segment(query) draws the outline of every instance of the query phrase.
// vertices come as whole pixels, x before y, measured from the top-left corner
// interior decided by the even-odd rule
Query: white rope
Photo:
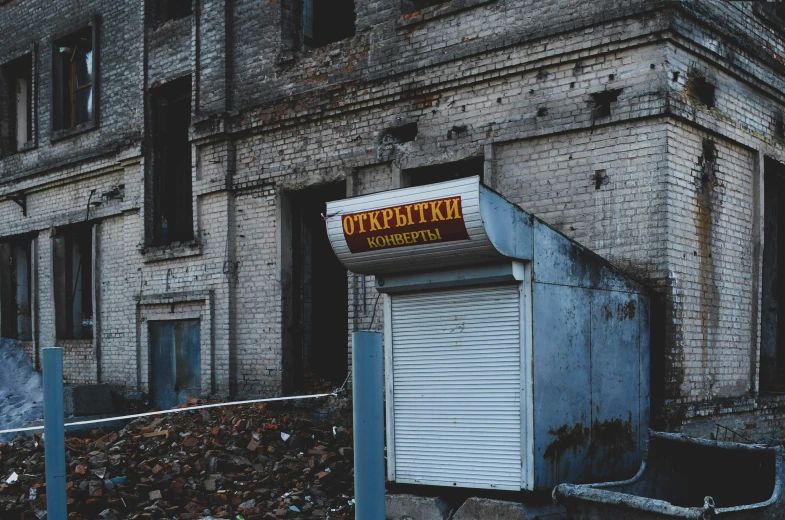
[[[170,414],[210,408],[251,404],[279,401],[296,400],[333,396],[337,396],[337,393],[327,393],[325,394],[315,394],[303,396],[296,396],[249,400],[224,403],[217,403],[180,408],[151,412],[89,420],[65,423],[65,427],[92,424],[145,417],[157,415]],[[0,434],[21,432],[43,430],[45,426],[35,426],[13,429],[0,430]]]

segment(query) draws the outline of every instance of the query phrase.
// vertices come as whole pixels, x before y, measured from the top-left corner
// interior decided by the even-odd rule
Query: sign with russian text
[[[464,240],[468,240],[469,236],[465,224],[460,196],[425,201],[343,215],[342,222],[344,237],[351,252],[355,253],[406,246],[410,246]]]

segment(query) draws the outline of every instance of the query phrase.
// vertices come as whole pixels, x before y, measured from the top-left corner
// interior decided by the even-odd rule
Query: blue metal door
[[[151,354],[151,370],[150,387],[153,403],[164,410],[184,403],[189,396],[199,396],[201,388],[200,322],[196,320],[149,322],[149,331]]]

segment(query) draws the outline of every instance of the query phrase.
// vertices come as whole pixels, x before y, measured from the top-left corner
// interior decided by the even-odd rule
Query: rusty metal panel
[[[183,320],[179,321],[161,321],[149,323],[149,337],[151,353],[151,391],[153,403],[164,410],[186,402],[188,396],[198,396],[201,392],[201,373],[200,322],[196,320]]]
[[[588,450],[590,438],[591,404],[591,360],[590,343],[591,321],[591,291],[586,289],[534,283],[533,290],[534,451],[535,469],[535,488],[540,489],[550,488],[561,482],[584,481],[589,478],[591,467]]]
[[[639,317],[638,294],[603,291],[592,291],[591,310],[592,317],[591,330],[591,399],[592,403],[591,440],[589,446],[589,453],[592,460],[592,479],[625,478],[633,476],[637,470],[640,462],[640,416],[639,383],[640,379],[639,328]]]

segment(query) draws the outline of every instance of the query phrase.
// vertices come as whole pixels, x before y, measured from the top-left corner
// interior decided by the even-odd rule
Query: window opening
[[[481,182],[483,181],[484,165],[484,158],[478,157],[456,162],[435,165],[404,170],[403,175],[403,185],[408,187],[411,186],[420,186],[475,176],[479,176]]]
[[[153,6],[153,12],[154,18],[158,23],[162,24],[172,20],[181,19],[190,16],[193,12],[193,0],[157,0]]]
[[[2,144],[0,148],[4,155],[19,151],[26,147],[33,137],[33,126],[32,122],[33,114],[33,84],[32,55],[28,54],[3,66],[0,72],[2,88],[2,94],[0,94],[0,127],[2,134]]]
[[[356,17],[354,0],[303,0],[302,22],[304,42],[308,47],[319,47],[354,36],[355,32],[355,21]]]
[[[20,340],[32,340],[31,303],[31,250],[32,238],[25,237],[0,243],[0,331],[2,337]]]
[[[93,253],[92,226],[88,224],[65,227],[57,233],[54,239],[54,276],[56,332],[57,339],[91,339],[93,335]]]
[[[85,28],[60,40],[55,43],[55,130],[71,128],[92,121],[94,117],[94,69],[93,32],[92,27]]]
[[[153,125],[152,129],[153,143],[152,152],[153,210],[152,245],[165,245],[193,240],[192,164],[189,131],[191,116],[191,76],[175,80],[153,89]]]

